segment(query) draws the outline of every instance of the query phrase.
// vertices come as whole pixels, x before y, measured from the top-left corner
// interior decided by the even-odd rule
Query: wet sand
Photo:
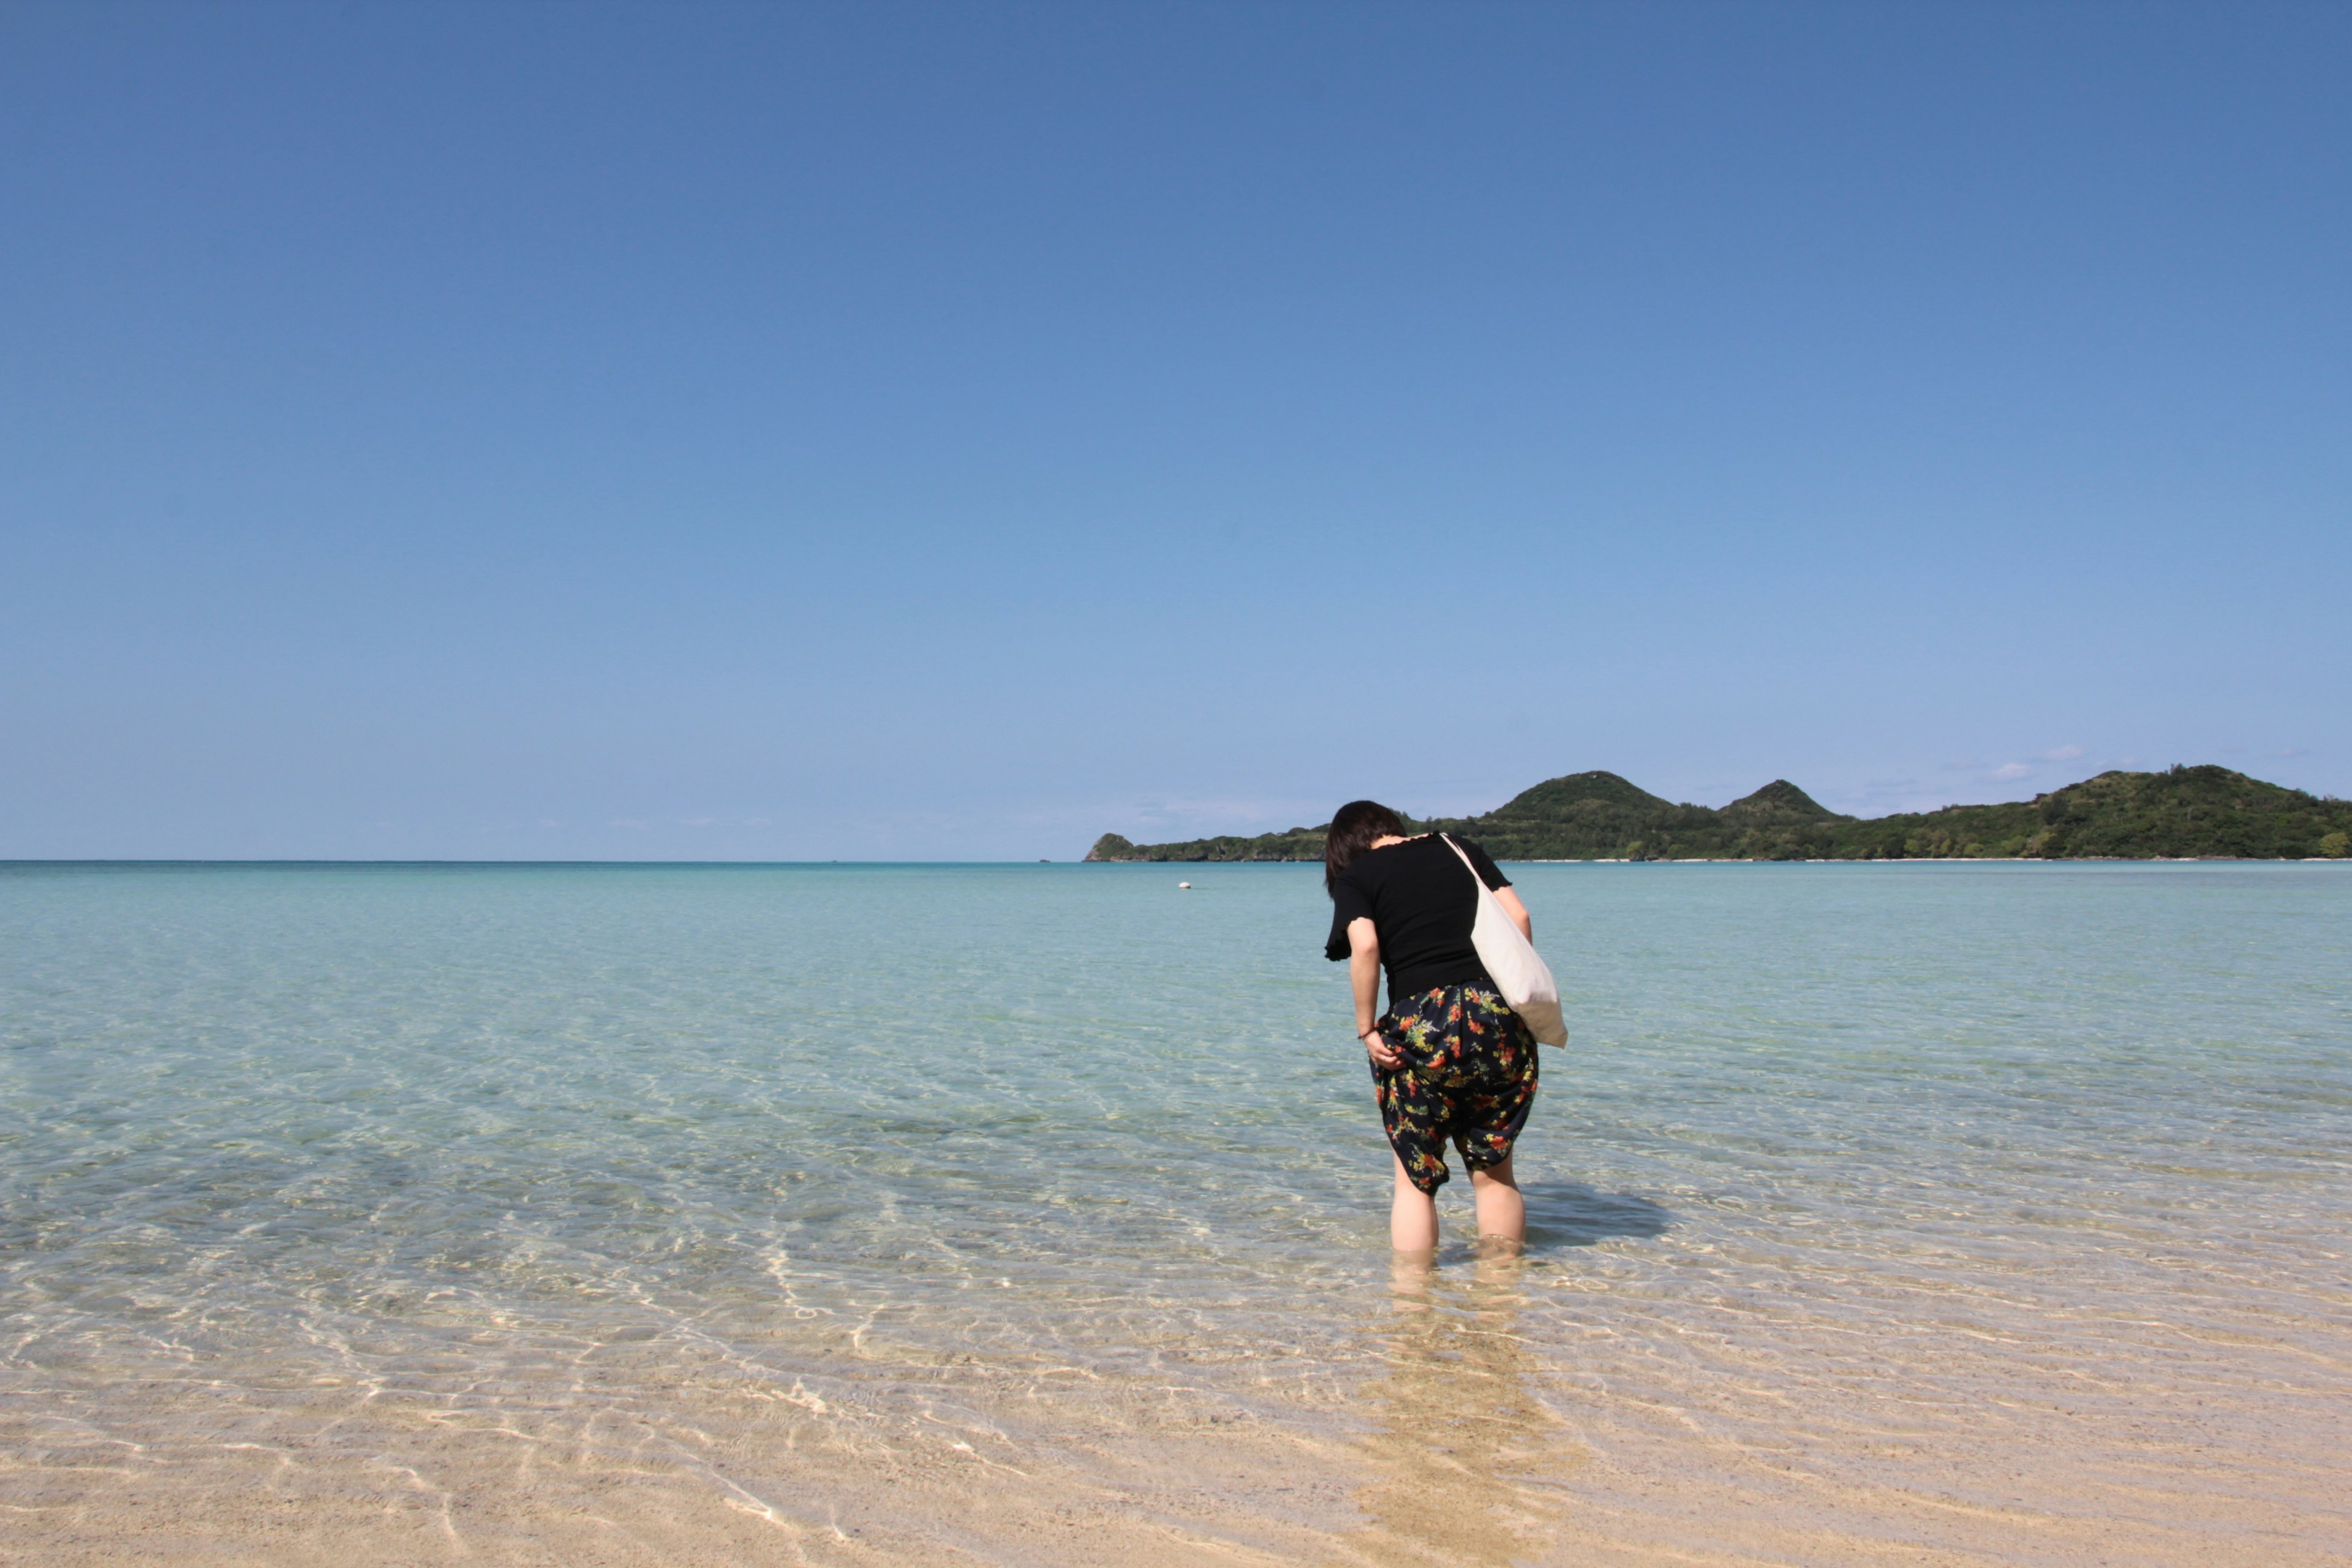
[[[2154,1387],[2149,1407],[2183,1398],[2170,1421],[2084,1420],[2067,1406],[2063,1376],[2011,1380],[2003,1430],[1983,1436],[1967,1409],[1822,1393],[1807,1405],[1768,1385],[1723,1382],[1707,1405],[1662,1403],[1633,1347],[1602,1337],[1565,1355],[1529,1338],[1548,1281],[1515,1264],[1490,1261],[1400,1275],[1366,1338],[1372,1375],[1319,1398],[1253,1398],[1221,1346],[1171,1346],[1161,1378],[1108,1377],[1022,1358],[842,1363],[829,1374],[794,1377],[684,1340],[583,1346],[482,1379],[472,1345],[438,1368],[425,1356],[366,1386],[167,1357],[108,1377],[92,1365],[9,1378],[0,1398],[0,1561],[44,1564],[564,1563],[874,1563],[1879,1564],[2334,1564],[2352,1562],[2352,1515],[2340,1483],[2344,1411],[2282,1387],[2244,1389],[2200,1446],[2194,1394]],[[2021,1428],[2015,1406],[2038,1394],[2051,1402]]]

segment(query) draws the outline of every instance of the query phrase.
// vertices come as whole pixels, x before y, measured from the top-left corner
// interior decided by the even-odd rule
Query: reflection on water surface
[[[1543,1483],[1570,1468],[1577,1456],[1542,1395],[1543,1366],[1522,1334],[1529,1285],[1523,1258],[1485,1258],[1451,1273],[1403,1261],[1393,1268],[1392,1311],[1373,1338],[1387,1369],[1361,1389],[1362,1413],[1375,1427],[1359,1449],[1375,1476],[1354,1495],[1371,1522],[1350,1544],[1370,1562],[1397,1566],[1465,1563],[1497,1568],[1535,1555],[1556,1536],[1563,1510],[1561,1495]]]

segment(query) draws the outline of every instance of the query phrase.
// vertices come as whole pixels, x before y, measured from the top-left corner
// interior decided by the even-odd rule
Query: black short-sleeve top
[[[1334,918],[1326,950],[1327,959],[1342,962],[1351,955],[1347,928],[1354,919],[1368,918],[1373,921],[1388,981],[1391,1007],[1401,998],[1451,985],[1493,986],[1471,941],[1478,898],[1468,871],[1446,841],[1433,833],[1359,855],[1334,880]],[[1486,852],[1470,840],[1456,838],[1481,879],[1493,890],[1511,885]]]

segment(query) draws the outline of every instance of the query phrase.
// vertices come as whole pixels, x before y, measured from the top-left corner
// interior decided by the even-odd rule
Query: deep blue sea
[[[2352,865],[1514,865],[1570,1016],[1517,1159],[1533,1225],[1524,1261],[1473,1259],[1465,1180],[1442,1194],[1449,1241],[1433,1277],[1392,1273],[1385,1241],[1388,1167],[1316,868],[1280,866],[12,866],[0,868],[0,1500],[3,1561],[741,1562],[2352,1562]]]

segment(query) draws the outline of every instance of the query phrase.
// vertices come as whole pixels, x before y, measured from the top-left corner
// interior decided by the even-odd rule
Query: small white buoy
[[[1179,886],[1181,889],[1190,889],[1192,885],[1188,881],[1180,881]]]

